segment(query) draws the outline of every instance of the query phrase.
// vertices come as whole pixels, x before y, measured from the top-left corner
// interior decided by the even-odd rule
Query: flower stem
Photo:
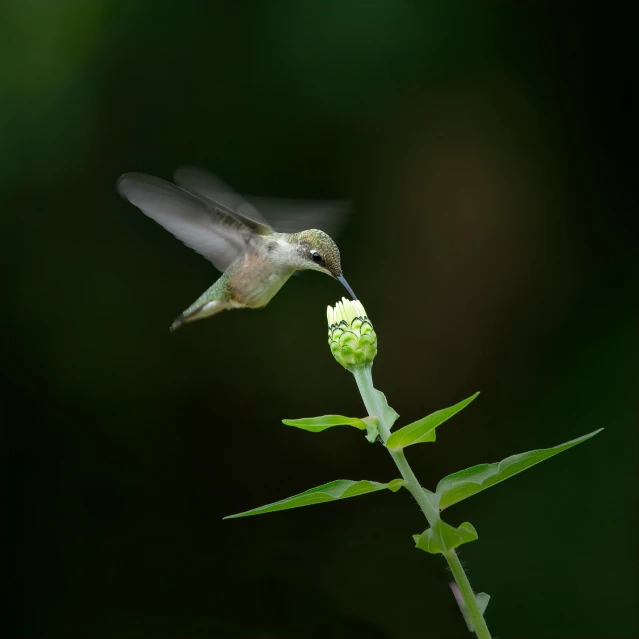
[[[470,583],[455,550],[453,549],[444,554],[467,608],[470,620],[477,635],[478,639],[491,639],[491,636],[481,612],[479,608]]]
[[[378,421],[378,430],[384,444],[390,435],[390,429],[392,425],[387,423],[385,417],[385,408],[382,403],[383,397],[379,395],[373,386],[371,363],[351,368],[353,373],[364,404],[370,416],[376,417]],[[473,627],[478,639],[491,639],[490,633],[478,605],[470,583],[454,549],[444,554],[468,611]],[[438,509],[431,503],[411,468],[402,450],[388,450],[391,455],[404,480],[405,486],[414,497],[431,527],[440,519]]]
[[[421,486],[405,457],[403,450],[389,450],[404,480],[404,485],[409,491],[413,495],[431,527],[440,519],[438,511],[428,498]]]
[[[378,418],[378,430],[384,444],[390,435],[390,428],[384,419],[383,415],[384,411],[382,406],[380,405],[376,390],[373,385],[372,376],[372,364],[368,363],[361,366],[357,366],[352,369],[361,396],[365,406],[370,416]]]

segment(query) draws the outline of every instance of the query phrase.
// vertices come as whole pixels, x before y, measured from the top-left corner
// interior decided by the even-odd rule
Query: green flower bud
[[[365,309],[359,301],[353,301],[343,298],[334,307],[327,307],[327,317],[329,328],[329,335],[328,342],[334,357],[341,365],[348,369],[372,362],[377,353],[377,339],[372,324],[368,318]]]

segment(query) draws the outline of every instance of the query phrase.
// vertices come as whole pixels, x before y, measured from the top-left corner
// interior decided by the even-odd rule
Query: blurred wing
[[[348,218],[352,208],[351,202],[344,200],[302,200],[247,196],[248,201],[256,208],[260,210],[269,221],[273,228],[280,232],[292,233],[313,228],[322,230],[334,239],[338,237]]]
[[[204,197],[212,203],[222,204],[246,223],[251,221],[263,229],[271,227],[277,231],[291,233],[312,228],[323,230],[332,236],[338,235],[348,217],[351,207],[349,201],[319,201],[256,197],[243,198],[213,174],[194,167],[182,167],[175,171],[174,178],[179,185]],[[256,232],[264,232],[258,228]]]
[[[137,207],[146,215],[157,222],[185,244],[212,262],[220,271],[224,271],[237,257],[246,251],[251,234],[251,230],[233,215],[220,206],[214,206],[201,198],[159,178],[139,173],[126,173],[116,182],[119,193]]]
[[[220,205],[226,208],[242,221],[259,233],[267,233],[272,230],[268,222],[261,213],[215,175],[195,167],[180,167],[174,173],[174,181],[183,188],[197,194],[215,205]]]

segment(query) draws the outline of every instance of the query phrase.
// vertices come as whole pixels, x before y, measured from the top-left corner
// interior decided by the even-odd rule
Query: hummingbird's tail
[[[185,314],[180,314],[173,322],[171,326],[170,327],[170,331],[173,332],[180,328],[182,326],[186,323],[186,319],[184,315]]]
[[[213,300],[196,307],[191,307],[177,317],[172,324],[170,328],[170,332],[174,332],[186,323],[205,318],[218,313],[228,308],[228,305],[218,300]]]

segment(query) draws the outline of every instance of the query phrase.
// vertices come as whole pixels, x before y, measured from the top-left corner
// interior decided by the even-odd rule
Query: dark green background
[[[340,241],[345,274],[373,320],[380,343],[374,378],[405,423],[482,390],[480,399],[440,430],[437,444],[414,447],[407,455],[425,486],[460,468],[534,448],[552,446],[604,426],[599,437],[449,511],[449,522],[472,521],[481,539],[460,552],[475,588],[492,596],[486,619],[498,638],[637,638],[637,223],[634,82],[631,19],[610,6],[584,3],[279,1],[255,2],[7,0],[0,10],[0,208],[3,218],[4,481],[5,621],[16,638],[445,638],[469,636],[450,592],[444,561],[414,551],[411,536],[426,527],[419,510],[405,491],[226,523],[221,518],[338,478],[389,480],[398,475],[388,455],[350,428],[313,435],[282,426],[280,418],[332,413],[363,415],[354,380],[333,361],[326,343],[325,308],[344,293],[336,282],[312,272],[291,280],[265,310],[227,313],[170,334],[167,327],[217,276],[213,268],[117,196],[113,183],[123,171],[142,171],[168,178],[181,164],[196,164],[219,174],[241,192],[278,196],[352,199],[355,210]]]

